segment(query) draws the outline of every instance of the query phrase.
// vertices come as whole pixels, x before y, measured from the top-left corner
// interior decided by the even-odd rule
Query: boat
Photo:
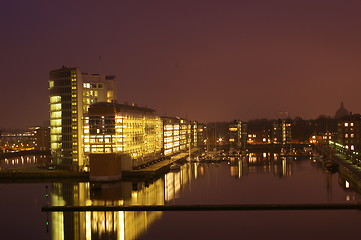
[[[330,160],[326,160],[325,162],[324,160],[324,168],[328,171],[332,172],[336,172],[338,168],[338,164],[334,161]]]
[[[179,171],[181,166],[180,164],[176,163],[172,163],[170,166],[170,170],[173,171]]]

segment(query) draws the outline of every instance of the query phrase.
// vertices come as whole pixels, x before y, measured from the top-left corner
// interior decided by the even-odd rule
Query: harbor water
[[[62,212],[41,212],[42,206],[115,206],[160,205],[218,205],[241,204],[291,204],[356,203],[360,202],[361,196],[357,189],[353,189],[347,180],[337,173],[327,172],[308,156],[293,158],[284,158],[272,153],[250,153],[247,157],[234,158],[229,161],[214,163],[186,163],[178,170],[170,172],[155,180],[135,180],[104,184],[94,184],[87,182],[75,182],[67,180],[62,182],[26,182],[16,183],[3,180],[0,184],[1,197],[0,202],[1,213],[0,222],[2,239],[180,239],[334,239],[357,238],[359,234],[358,226],[361,221],[361,212],[353,210],[233,211],[194,211],[138,212],[116,211]],[[11,159],[1,165],[9,168],[12,162],[18,166],[21,162]],[[36,157],[30,157],[31,161],[36,162]],[[25,159],[25,164],[30,164],[30,162]]]

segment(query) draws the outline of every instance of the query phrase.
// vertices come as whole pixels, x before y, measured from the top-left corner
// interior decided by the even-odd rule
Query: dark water
[[[245,204],[290,203],[334,203],[359,202],[361,197],[356,191],[351,189],[346,181],[337,174],[329,174],[306,158],[293,160],[280,158],[266,153],[249,156],[249,158],[216,164],[184,164],[179,172],[170,172],[163,177],[152,182],[122,182],[93,187],[90,183],[44,183],[0,184],[1,197],[0,201],[1,215],[0,219],[1,239],[22,239],[26,238],[39,239],[230,239],[332,239],[359,238],[358,226],[361,221],[361,213],[355,210],[341,211],[260,211],[244,212],[240,211],[218,212],[93,212],[69,213],[43,213],[39,209],[47,203],[53,205],[138,205],[205,204]]]

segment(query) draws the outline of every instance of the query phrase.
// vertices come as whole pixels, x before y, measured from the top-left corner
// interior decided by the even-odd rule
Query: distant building
[[[19,129],[13,130],[15,129],[4,130],[1,134],[1,145],[0,145],[3,152],[9,152],[19,151],[32,150],[35,148],[35,144],[34,133],[32,129],[22,130],[23,129]]]
[[[337,142],[342,145],[342,146],[348,150],[355,151],[361,151],[361,116],[357,114],[354,115],[349,115],[348,117],[344,118],[338,122],[338,137]]]
[[[132,161],[131,167],[137,169],[158,159],[162,156],[163,139],[163,124],[161,118],[155,115],[153,109],[138,107],[134,105],[129,105],[113,103],[99,102],[90,106],[88,114],[85,118],[84,143],[85,154],[100,153],[117,153],[129,155]]]
[[[334,139],[335,138],[335,134],[330,132],[325,132],[327,133],[319,134],[312,134],[314,135],[310,136],[309,141],[311,144],[321,144],[326,145],[330,142],[329,141]]]
[[[97,102],[111,102],[115,101],[115,85],[114,76],[107,76],[96,74],[91,74],[83,73],[77,68],[68,68],[64,67],[56,70],[50,71],[49,76],[50,106],[50,136],[52,157],[55,163],[62,167],[77,170],[85,165],[83,150],[83,141],[82,137],[84,133],[83,117],[87,112],[90,105]]]
[[[335,119],[341,119],[349,116],[350,115],[349,111],[345,108],[343,102],[341,102],[341,104],[340,108],[336,111],[335,115]]]
[[[238,120],[234,120],[233,122],[229,124],[229,139],[230,149],[241,149],[245,151],[248,138],[247,135],[247,124],[242,122]]]
[[[207,150],[211,151],[214,150],[225,150],[230,147],[229,146],[229,136],[230,138],[229,130],[230,122],[210,122],[212,123],[207,123],[206,127],[207,143]]]
[[[163,148],[165,156],[170,156],[180,152],[181,151],[185,151],[189,149],[191,142],[191,125],[190,121],[176,117],[162,117],[163,123]]]
[[[205,148],[206,136],[206,133],[205,124],[200,123],[196,121],[195,121],[193,122],[192,123],[192,136],[193,140],[192,141],[192,146],[194,147],[198,147],[202,152]]]
[[[50,150],[50,133],[49,128],[47,128],[35,127],[33,130],[35,144],[34,149],[36,150],[40,150],[45,151]]]
[[[285,119],[279,119],[273,122],[272,131],[272,143],[277,144],[285,145],[286,144],[290,144],[292,140],[292,127],[291,122]]]

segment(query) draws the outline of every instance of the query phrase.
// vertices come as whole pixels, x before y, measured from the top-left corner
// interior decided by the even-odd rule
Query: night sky
[[[162,0],[73,1],[3,0],[0,8],[1,46],[0,128],[23,128],[41,124],[48,119],[48,71],[64,66],[79,67],[82,72],[117,75],[118,100],[133,102],[156,109],[159,115],[180,116],[203,122],[217,121],[246,120],[263,117],[274,118],[277,111],[288,111],[291,117],[301,116],[306,119],[315,118],[322,114],[333,115],[343,100],[347,109],[355,113],[361,112],[359,101],[361,85],[361,1],[357,0],[214,0]]]

